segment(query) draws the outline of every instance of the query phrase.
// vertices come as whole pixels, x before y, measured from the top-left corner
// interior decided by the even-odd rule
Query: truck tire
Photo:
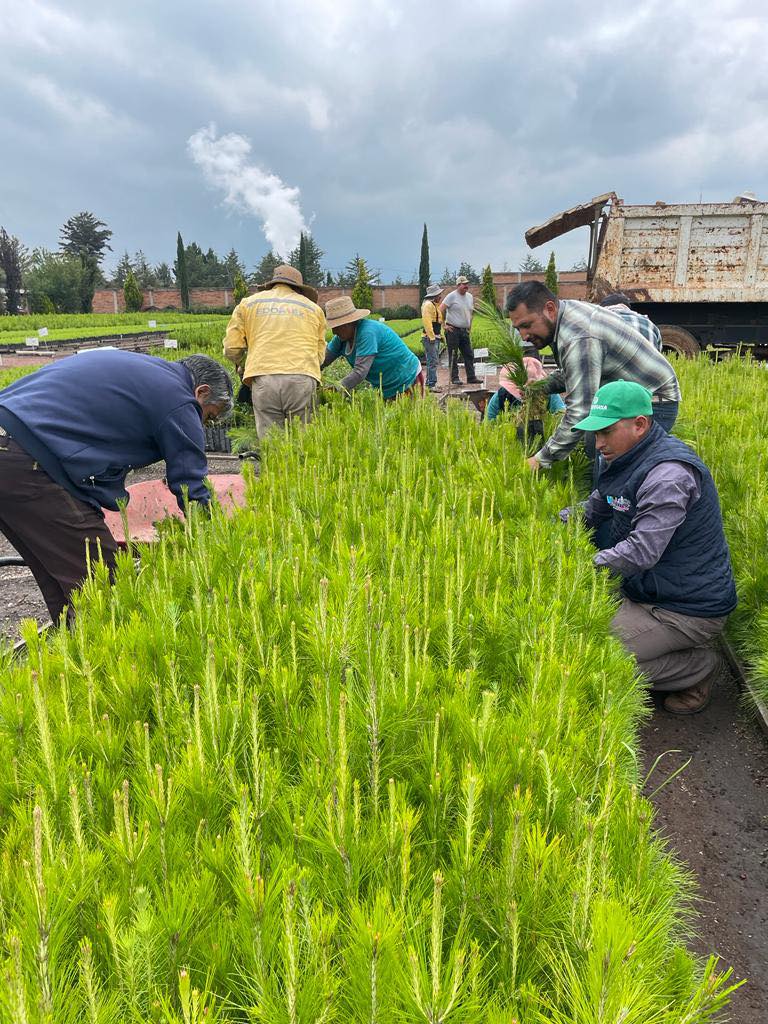
[[[684,328],[672,325],[658,325],[661,334],[663,351],[676,353],[687,358],[693,358],[701,354],[701,346],[693,334]]]

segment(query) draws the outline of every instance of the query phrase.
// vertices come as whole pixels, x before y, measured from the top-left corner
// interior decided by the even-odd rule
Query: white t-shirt
[[[455,289],[443,299],[446,309],[446,323],[454,327],[470,329],[471,325],[474,302],[472,295],[468,290],[463,296]]]

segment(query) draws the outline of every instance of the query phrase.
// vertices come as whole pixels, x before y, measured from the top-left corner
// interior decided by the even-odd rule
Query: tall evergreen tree
[[[123,289],[125,306],[126,312],[137,312],[142,309],[144,298],[142,291],[135,276],[133,271],[129,270],[125,280]]]
[[[558,291],[558,275],[555,260],[555,254],[552,250],[547,266],[545,276],[545,284],[553,294],[557,295]]]
[[[131,258],[126,250],[119,260],[114,272],[112,279],[112,284],[116,287],[122,288],[124,286],[128,273],[133,270],[133,263]]]
[[[25,257],[25,251],[18,238],[8,234],[5,228],[0,228],[0,270],[4,279],[6,311],[12,315],[19,314],[21,303],[22,267]]]
[[[479,285],[481,281],[480,277],[476,270],[467,262],[463,261],[460,265],[456,276],[463,276],[467,277],[469,283]]]
[[[351,299],[357,308],[372,308],[373,304],[373,298],[372,283],[365,259],[357,256],[357,276],[353,287]]]
[[[325,276],[325,287],[334,287],[334,280],[332,272],[328,270]]]
[[[422,237],[418,279],[419,289],[419,303],[423,302],[428,287],[430,282],[430,270],[429,251],[428,232],[426,223],[424,223]]]
[[[540,273],[544,271],[544,267],[540,260],[531,253],[528,253],[522,262],[520,263],[519,270],[525,273]]]
[[[91,312],[95,288],[101,277],[99,268],[106,249],[110,249],[109,240],[112,236],[112,231],[101,221],[88,211],[84,211],[69,218],[60,229],[60,248],[63,253],[79,258],[82,266],[80,301],[80,311],[86,313]]]
[[[174,270],[176,281],[180,291],[182,309],[188,311],[190,307],[190,298],[189,283],[187,267],[187,254],[180,231],[177,235],[177,256],[174,266]]]
[[[322,261],[324,253],[309,232],[302,232],[297,246],[290,254],[288,260],[289,264],[301,272],[305,283],[317,287],[321,287],[325,279],[325,274],[322,267]]]
[[[281,265],[283,261],[275,252],[271,251],[264,255],[255,268],[253,276],[254,281],[258,284],[263,284],[269,281],[272,277],[277,266]]]
[[[444,286],[453,285],[455,282],[457,276],[457,272],[452,270],[446,266],[444,269],[439,283]]]
[[[240,303],[249,293],[249,288],[242,274],[238,272],[233,285],[233,297],[235,306]]]
[[[490,263],[483,269],[480,297],[484,301],[493,307],[498,308],[495,288]]]
[[[142,250],[140,250],[135,253],[133,261],[133,271],[138,286],[142,289],[155,287],[156,281],[154,269],[148,262]]]
[[[171,269],[166,262],[162,262],[154,267],[154,276],[158,287],[163,288],[171,288],[173,285],[173,277]]]
[[[245,279],[245,266],[233,246],[224,259],[223,263],[226,269],[228,277],[228,283],[233,289],[238,275]]]

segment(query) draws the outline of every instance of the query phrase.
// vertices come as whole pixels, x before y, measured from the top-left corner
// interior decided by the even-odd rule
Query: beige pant
[[[703,682],[719,666],[719,659],[711,643],[722,632],[727,617],[701,618],[670,611],[654,605],[637,603],[624,598],[612,621],[611,628],[627,650],[635,656],[639,668],[650,683],[653,690],[667,692],[682,690]]]
[[[269,374],[256,377],[251,381],[252,402],[254,410],[257,434],[260,440],[273,426],[283,428],[288,420],[298,417],[304,423],[308,423],[312,417],[314,410],[317,381],[309,375],[301,374]]]

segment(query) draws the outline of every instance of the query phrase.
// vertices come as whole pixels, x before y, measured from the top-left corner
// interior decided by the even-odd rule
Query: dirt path
[[[735,681],[729,674],[724,677],[707,711],[689,718],[676,717],[657,710],[641,734],[646,770],[663,751],[678,751],[665,756],[648,784],[651,792],[690,757],[692,763],[654,797],[657,826],[697,877],[700,897],[697,939],[691,947],[703,957],[714,951],[748,983],[734,995],[730,1016],[740,1024],[765,1024],[768,1020],[768,742],[745,704]]]

